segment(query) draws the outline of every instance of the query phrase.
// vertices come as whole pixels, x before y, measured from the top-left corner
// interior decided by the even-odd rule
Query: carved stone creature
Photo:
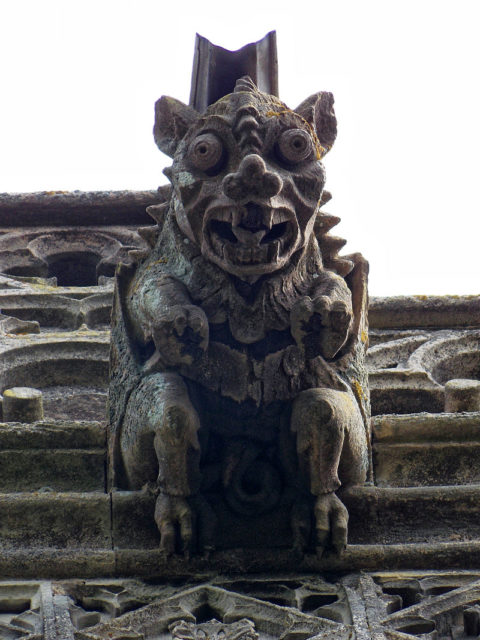
[[[236,516],[250,518],[279,509],[290,512],[292,544],[298,548],[314,544],[320,554],[330,544],[339,552],[346,546],[348,513],[335,491],[365,481],[368,467],[368,392],[363,359],[366,346],[367,264],[359,254],[340,259],[337,252],[346,242],[327,233],[340,219],[320,212],[320,206],[331,197],[324,191],[325,174],[321,159],[334,143],[336,128],[332,94],[324,92],[311,96],[293,111],[273,96],[260,93],[248,77],[238,81],[233,93],[218,100],[202,114],[174,99],[163,96],[157,103],[154,136],[158,147],[173,158],[173,166],[164,171],[173,185],[159,189],[166,202],[147,209],[158,225],[138,231],[152,246],[148,253],[135,252],[133,265],[119,268],[113,316],[110,399],[111,485],[135,490],[152,486],[158,493],[154,515],[165,553],[214,547],[216,500]],[[253,545],[262,546],[254,531]]]

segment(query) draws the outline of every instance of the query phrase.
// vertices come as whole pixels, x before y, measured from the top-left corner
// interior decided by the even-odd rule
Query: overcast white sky
[[[480,2],[476,0],[396,0],[262,2],[258,0],[175,2],[156,0],[0,0],[0,49],[2,94],[0,104],[0,191],[135,189],[153,189],[166,181],[160,171],[167,162],[152,142],[153,104],[164,93],[188,102],[195,35],[196,31],[225,48],[236,49],[276,28],[278,44],[280,96],[292,109],[317,90],[329,90],[335,93],[339,132],[337,143],[326,159],[327,187],[334,195],[326,210],[343,218],[336,230],[349,241],[344,251],[361,251],[371,261],[371,295],[479,293],[480,169]]]

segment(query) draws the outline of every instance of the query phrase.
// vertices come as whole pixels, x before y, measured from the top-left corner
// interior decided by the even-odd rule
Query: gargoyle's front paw
[[[342,301],[335,301],[330,306],[328,315],[329,325],[329,329],[325,334],[325,343],[322,347],[326,358],[332,357],[337,353],[344,344],[348,336],[352,321],[353,314],[351,306]]]
[[[337,496],[333,493],[318,495],[314,510],[315,516],[317,556],[321,558],[327,546],[332,546],[339,556],[347,546],[348,518],[348,512],[346,508]]]
[[[346,341],[352,320],[352,309],[347,303],[338,300],[333,301],[326,296],[319,296],[313,299],[305,295],[292,310],[291,315],[292,333],[300,347],[304,349],[306,357],[310,359],[320,354],[329,359],[334,357]]]
[[[161,492],[156,501],[154,517],[161,536],[160,549],[167,556],[174,554],[177,547],[177,540],[180,542],[179,546],[187,558],[190,554],[192,539],[192,511],[187,501],[184,497],[167,495]]]
[[[208,320],[203,310],[195,305],[174,305],[166,310],[162,316],[155,320],[152,332],[155,345],[163,358],[168,365],[190,364],[194,358],[198,357],[201,351],[205,351],[208,346],[209,329]]]

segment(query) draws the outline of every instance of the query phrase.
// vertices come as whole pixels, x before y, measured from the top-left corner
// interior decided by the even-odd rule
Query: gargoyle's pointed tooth
[[[172,185],[170,184],[165,184],[167,185],[162,185],[158,187],[157,191],[159,198],[159,199],[162,203],[166,202],[170,199],[172,191]]]
[[[138,264],[148,256],[150,252],[148,249],[142,249],[140,250],[132,250],[128,252],[128,255],[132,262]]]
[[[137,231],[141,238],[142,238],[147,242],[149,246],[153,248],[155,246],[157,238],[159,233],[159,229],[157,225],[151,225],[153,226],[141,227],[137,229]]]
[[[330,255],[336,254],[347,242],[345,239],[335,236],[325,235],[322,239],[322,244],[327,250]]]
[[[320,213],[317,217],[315,223],[315,231],[317,235],[326,233],[340,222],[341,218],[325,213]]]
[[[263,222],[269,231],[270,230],[272,229],[274,214],[274,213],[273,209],[268,209],[264,214],[264,218]]]
[[[162,222],[166,213],[168,207],[168,203],[163,203],[161,204],[153,205],[146,207],[146,212],[158,223]]]
[[[332,195],[329,191],[325,190],[324,190],[321,197],[319,207],[321,207],[323,206],[332,199]]]
[[[239,208],[234,208],[231,213],[232,219],[232,223],[231,221],[232,226],[237,226],[241,224],[242,218],[242,212]]]
[[[349,274],[352,270],[354,266],[353,262],[347,259],[341,258],[335,258],[330,262],[332,263],[324,265],[333,270],[338,274],[343,277]]]

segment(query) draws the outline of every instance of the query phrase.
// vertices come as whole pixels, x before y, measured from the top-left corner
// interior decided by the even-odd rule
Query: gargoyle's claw
[[[187,558],[189,557],[191,549],[192,537],[192,519],[190,511],[185,511],[179,514],[180,536],[181,538],[184,556]]]
[[[191,550],[192,534],[192,517],[190,508],[185,498],[178,496],[172,496],[161,493],[157,498],[154,517],[161,536],[160,549],[167,557],[175,553],[177,537],[178,531],[180,545],[186,558],[189,556]]]
[[[330,532],[329,528],[323,529],[317,526],[316,531],[316,538],[317,550],[322,548],[322,553],[327,545],[330,536]],[[317,553],[318,556],[318,550]]]
[[[331,325],[333,332],[343,336],[347,334],[352,320],[352,313],[344,302],[340,301],[337,301],[333,303],[330,314]]]
[[[332,528],[332,544],[335,551],[337,555],[341,555],[346,548],[347,544],[347,523],[342,523],[337,525]]]
[[[175,547],[175,530],[173,524],[164,522],[159,526],[160,536],[161,534],[160,550],[166,557],[170,557],[174,553]]]
[[[300,299],[296,305],[295,310],[302,319],[307,320],[310,316],[313,310],[313,302],[310,296],[305,296]]]
[[[187,318],[184,310],[180,309],[175,316],[174,320],[174,324],[175,330],[178,336],[182,336],[187,325]]]
[[[190,325],[193,330],[193,331],[201,333],[201,331],[203,327],[202,319],[198,316],[193,316],[190,321]]]
[[[334,493],[320,495],[317,499],[315,507],[316,531],[317,557],[321,557],[325,548],[330,544],[339,556],[343,552],[347,544],[348,520],[348,510]]]
[[[208,348],[209,328],[208,320],[203,310],[196,305],[186,304],[182,305],[178,304],[173,306],[164,313],[151,321],[149,332],[153,339],[154,343],[164,362],[172,367],[181,364],[191,364],[193,355],[184,347],[192,342],[195,347],[199,346],[204,352]]]
[[[329,316],[331,309],[331,300],[326,296],[319,296],[314,299],[313,304],[313,309],[314,313],[321,317],[321,325],[328,326],[329,324]]]

